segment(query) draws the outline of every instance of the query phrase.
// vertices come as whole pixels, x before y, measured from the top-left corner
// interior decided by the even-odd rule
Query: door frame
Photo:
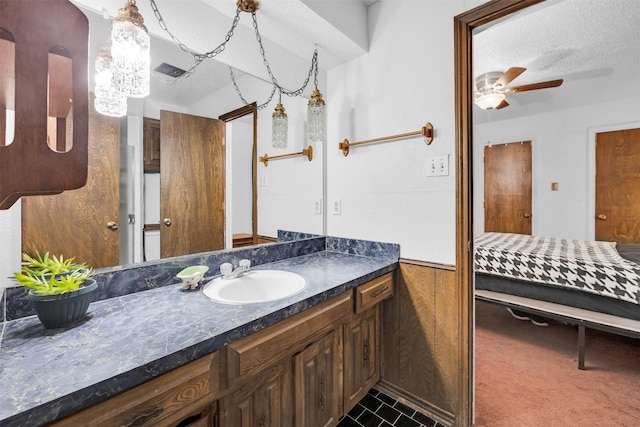
[[[611,125],[591,127],[587,129],[588,134],[587,155],[587,177],[589,177],[587,187],[587,210],[589,218],[587,222],[587,239],[595,240],[595,226],[596,204],[595,200],[596,188],[596,178],[595,173],[596,159],[595,152],[596,138],[598,133],[623,130],[627,129],[640,128],[640,121],[635,122],[630,122]]]
[[[257,126],[258,112],[257,103],[254,102],[219,116],[218,119],[227,123],[250,114],[253,114],[253,137],[252,160],[252,230],[252,242],[254,245],[258,243],[257,237],[258,223],[257,187]],[[225,211],[225,225],[228,216]],[[230,196],[232,192],[228,191],[226,193]],[[226,153],[231,153],[230,148]],[[230,182],[229,176],[226,181]],[[226,206],[230,206],[229,202]],[[231,233],[231,238],[233,237]]]
[[[458,425],[464,427],[473,425],[474,353],[474,292],[473,269],[473,189],[472,148],[472,116],[474,83],[472,65],[472,38],[474,29],[541,2],[544,0],[493,0],[454,17],[454,76],[455,98],[456,194],[456,282],[460,292],[458,312],[458,322],[461,327],[458,335],[459,359],[457,398],[459,405],[457,413]]]

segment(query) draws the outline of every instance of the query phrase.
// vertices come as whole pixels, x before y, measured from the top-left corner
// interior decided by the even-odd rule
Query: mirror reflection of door
[[[75,257],[76,262],[85,262],[93,268],[107,267],[119,264],[119,207],[120,120],[99,114],[95,111],[91,99],[89,116],[88,167],[87,183],[83,188],[63,192],[56,195],[22,197],[22,250],[31,253],[35,250],[66,258]]]
[[[596,133],[596,196],[595,240],[612,241],[622,243],[640,243],[640,179],[638,172],[640,161],[640,129],[628,129],[616,131]]]
[[[220,120],[172,112],[162,110],[160,120],[161,128],[160,183],[160,254],[162,258],[224,249],[225,231],[225,123]]]
[[[484,228],[485,232],[499,232],[525,234],[531,235],[532,186],[531,141],[520,142],[488,146],[484,150],[484,169],[485,223]]]

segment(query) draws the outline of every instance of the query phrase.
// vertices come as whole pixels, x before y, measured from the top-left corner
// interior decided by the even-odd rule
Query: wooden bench
[[[634,338],[640,338],[640,321],[559,304],[485,290],[475,290],[475,299],[502,305],[525,312],[556,320],[569,324],[578,326],[578,368],[585,371],[585,344],[586,338],[585,329],[589,328]]]

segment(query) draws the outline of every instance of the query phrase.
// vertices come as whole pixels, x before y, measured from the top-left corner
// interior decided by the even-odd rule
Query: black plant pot
[[[50,295],[40,295],[29,292],[27,298],[32,301],[37,315],[44,327],[50,329],[66,327],[71,326],[84,318],[86,314],[92,298],[92,293],[97,287],[97,282],[93,279],[87,279],[82,287],[78,290],[62,294]]]

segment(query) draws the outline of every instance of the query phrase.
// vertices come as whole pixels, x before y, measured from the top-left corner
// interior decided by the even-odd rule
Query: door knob
[[[107,228],[113,231],[117,230],[118,228],[118,224],[115,222],[111,221],[107,223]]]
[[[168,226],[172,225],[170,224],[172,223],[170,218],[165,218],[163,221],[164,225]]]
[[[528,213],[524,213],[526,214],[523,214],[524,218],[530,218],[531,216],[532,215]]]
[[[604,214],[600,214],[596,217],[600,220],[607,220],[607,216]]]

